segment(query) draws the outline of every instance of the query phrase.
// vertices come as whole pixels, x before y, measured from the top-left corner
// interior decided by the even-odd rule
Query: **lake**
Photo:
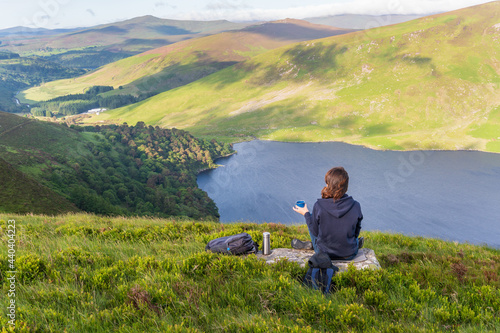
[[[198,177],[198,184],[217,204],[222,222],[250,221],[255,222],[279,222],[287,224],[305,223],[303,217],[293,211],[292,207],[297,200],[305,200],[311,210],[324,185],[324,174],[333,166],[344,166],[350,177],[348,194],[360,202],[364,217],[362,230],[376,230],[437,238],[454,241],[482,244],[500,248],[500,154],[471,151],[379,151],[338,142],[316,143],[288,143],[256,140],[233,145],[237,154],[216,161],[221,167],[201,173]]]

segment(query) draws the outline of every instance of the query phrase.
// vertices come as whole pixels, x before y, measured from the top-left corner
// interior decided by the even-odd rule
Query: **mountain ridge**
[[[235,23],[224,20],[208,21],[196,21],[163,19],[148,15],[116,22],[81,28],[55,36],[43,36],[35,39],[29,36],[19,35],[11,35],[0,44],[0,50],[7,50],[22,54],[36,51],[40,54],[53,52],[53,50],[66,50],[79,49],[87,47],[99,47],[105,50],[117,49],[124,51],[139,53],[152,48],[176,42],[188,38],[205,35],[232,29],[241,29],[249,24]],[[107,31],[115,33],[111,34],[102,33]]]

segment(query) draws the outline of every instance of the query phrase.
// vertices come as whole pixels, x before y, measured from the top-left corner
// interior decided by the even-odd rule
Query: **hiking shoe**
[[[297,239],[293,239],[291,242],[291,245],[293,249],[298,249],[313,250],[313,246],[311,241],[302,241]]]
[[[358,249],[359,249],[363,248],[364,242],[364,237],[359,237],[358,240]]]

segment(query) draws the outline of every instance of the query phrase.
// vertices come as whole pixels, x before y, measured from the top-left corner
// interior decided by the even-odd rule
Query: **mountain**
[[[2,37],[0,46],[0,50],[7,50],[22,54],[36,51],[40,54],[55,52],[59,53],[74,49],[79,49],[91,47],[96,47],[101,50],[139,53],[154,48],[187,39],[234,29],[241,29],[249,24],[235,23],[223,20],[217,21],[186,21],[162,19],[152,16],[144,16],[124,21],[85,28],[56,35],[37,36],[32,35],[33,30],[27,29],[20,29],[19,33]],[[0,31],[0,38],[3,32]]]
[[[100,122],[133,123],[140,121],[165,127],[187,128],[195,134],[210,137],[226,137],[230,140],[258,137],[264,139],[302,141],[331,141],[338,140],[377,148],[400,149],[475,149],[500,152],[500,62],[500,2],[497,1],[399,24],[287,46],[264,53],[185,86],[158,95],[136,104],[107,112],[91,120]]]
[[[54,29],[36,28],[32,28],[20,26],[16,26],[18,27],[14,27],[0,30],[0,38],[8,37],[14,39],[22,39],[31,36],[37,37],[51,35],[57,35],[66,33],[70,33],[78,30],[82,30],[84,28],[62,29]]]
[[[181,86],[197,80],[256,55],[272,49],[297,42],[348,33],[354,30],[341,29],[328,26],[312,24],[301,20],[286,19],[278,21],[254,25],[240,30],[235,30],[199,38],[191,39],[145,52],[141,54],[109,64],[91,73],[75,79],[70,79],[45,83],[39,87],[33,88],[21,94],[26,100],[36,101],[49,99],[68,94],[76,94],[91,86],[100,85],[119,87],[123,88],[113,93],[126,94],[157,93]]]
[[[348,29],[355,29],[362,30],[401,23],[416,19],[425,15],[401,15],[397,14],[385,15],[369,15],[347,14],[335,15],[320,17],[305,18],[306,21],[316,24],[330,25],[331,26]]]

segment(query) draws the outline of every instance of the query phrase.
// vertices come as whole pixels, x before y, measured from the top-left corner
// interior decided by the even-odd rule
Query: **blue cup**
[[[297,201],[296,204],[296,206],[301,208],[305,207],[305,201],[299,200],[301,201]]]

